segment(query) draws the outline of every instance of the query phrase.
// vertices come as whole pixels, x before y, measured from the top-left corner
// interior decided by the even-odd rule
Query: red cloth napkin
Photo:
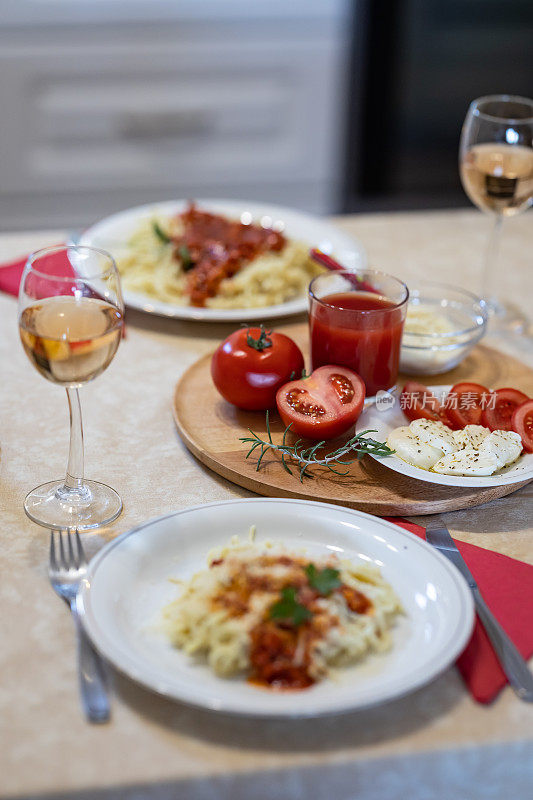
[[[16,296],[18,296],[20,280],[28,258],[26,257],[1,265],[0,266],[0,291]],[[60,252],[57,256],[54,254],[47,257],[47,264],[50,268],[52,274],[62,277],[70,277],[74,274],[70,264]]]
[[[458,548],[474,577],[489,607],[526,660],[533,655],[533,626],[530,621],[533,607],[533,566],[474,545],[455,540]],[[490,703],[506,684],[507,680],[485,631],[477,616],[471,639],[456,663],[470,693],[479,703]],[[425,529],[415,524],[395,518],[389,520],[425,540]]]
[[[15,261],[0,265],[0,291],[16,296],[18,295],[20,280],[27,258],[23,258]]]
[[[27,260],[27,257],[0,265],[0,291],[16,296],[18,296],[20,280]],[[59,254],[56,256],[51,254],[48,258],[48,264],[52,269],[54,275],[65,277],[70,277],[74,274],[70,265],[63,255]],[[122,338],[126,338],[126,328],[123,324],[122,333]]]

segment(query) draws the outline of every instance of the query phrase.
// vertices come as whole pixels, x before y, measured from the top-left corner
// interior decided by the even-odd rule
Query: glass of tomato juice
[[[309,287],[310,305],[310,329],[312,369],[325,365],[336,365],[348,367],[358,373],[366,385],[367,396],[374,396],[378,390],[387,390],[393,387],[398,375],[401,341],[409,294],[407,286],[396,278],[380,271],[367,269],[363,270],[346,270],[323,273],[312,280]]]

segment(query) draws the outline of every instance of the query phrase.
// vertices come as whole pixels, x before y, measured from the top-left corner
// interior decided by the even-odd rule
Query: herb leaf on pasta
[[[335,589],[341,586],[340,571],[330,567],[326,567],[318,570],[314,563],[309,563],[305,569],[309,584],[313,588],[322,596],[327,596]]]
[[[308,620],[312,615],[311,611],[297,600],[296,595],[296,588],[292,586],[287,586],[281,590],[281,599],[272,605],[270,609],[270,618],[286,620],[296,627]]]

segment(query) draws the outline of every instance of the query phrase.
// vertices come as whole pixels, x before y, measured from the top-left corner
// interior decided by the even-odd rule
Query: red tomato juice
[[[365,383],[367,396],[375,395],[378,390],[391,388],[396,381],[399,367],[400,346],[407,304],[397,305],[383,297],[365,292],[346,292],[328,295],[312,302],[310,317],[310,329],[312,364],[313,369],[326,365],[338,365],[347,367],[358,373]]]

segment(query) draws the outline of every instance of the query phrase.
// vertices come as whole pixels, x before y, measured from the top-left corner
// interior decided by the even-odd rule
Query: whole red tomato
[[[319,440],[335,438],[353,426],[362,412],[365,396],[365,384],[357,374],[348,368],[328,365],[315,369],[309,377],[289,382],[279,389],[276,400],[279,413],[285,425],[290,425],[292,432],[299,436]]]
[[[300,376],[304,367],[303,355],[297,345],[286,335],[266,330],[261,326],[240,329],[231,334],[217,349],[213,355],[211,363],[211,373],[214,384],[219,392],[227,401],[244,410],[265,410],[276,407],[276,391],[292,377]]]

